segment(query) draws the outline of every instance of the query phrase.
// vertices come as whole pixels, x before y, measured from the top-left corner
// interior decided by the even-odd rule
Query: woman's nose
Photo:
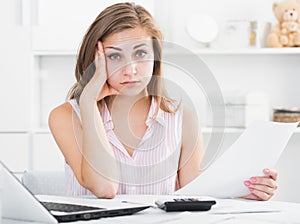
[[[125,75],[130,75],[128,76],[132,75],[136,75],[137,71],[137,66],[136,62],[132,61],[130,62],[128,62],[125,66],[124,71]]]

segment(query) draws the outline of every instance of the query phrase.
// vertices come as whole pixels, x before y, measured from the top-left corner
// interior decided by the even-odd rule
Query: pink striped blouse
[[[153,119],[157,103],[153,96],[151,104],[146,122],[147,128],[146,132],[136,149],[131,157],[113,131],[114,127],[113,122],[106,104],[104,103],[102,114],[102,118],[108,138],[120,167],[120,174],[121,172],[119,187],[117,194],[172,194],[176,189],[177,172],[181,147],[182,121],[182,107],[175,113],[167,113],[159,109],[157,117]],[[65,168],[67,183],[67,194],[72,196],[79,195],[88,195],[92,193],[79,184],[71,168],[66,163]],[[73,99],[69,101],[81,121],[80,110],[76,100]]]

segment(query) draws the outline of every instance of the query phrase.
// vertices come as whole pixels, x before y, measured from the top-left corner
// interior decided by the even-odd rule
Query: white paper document
[[[274,167],[296,128],[299,123],[283,123],[263,121],[256,121],[251,124],[231,146],[198,177],[187,185],[174,193],[178,195],[205,195],[222,198],[236,197],[246,195],[250,193],[249,189],[244,185],[244,181],[255,176],[263,176],[263,169],[266,168],[275,168]]]

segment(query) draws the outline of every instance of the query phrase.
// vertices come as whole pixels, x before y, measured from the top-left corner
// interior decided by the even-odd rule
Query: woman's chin
[[[125,96],[136,96],[140,94],[141,94],[142,90],[143,92],[145,88],[140,88],[136,87],[134,88],[130,88],[124,87],[126,88],[121,88],[123,89],[119,90],[120,95]]]

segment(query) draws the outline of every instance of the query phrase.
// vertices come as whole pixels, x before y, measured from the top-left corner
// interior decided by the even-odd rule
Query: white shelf
[[[224,128],[226,129],[220,128],[214,128],[214,132],[220,132],[236,134],[240,134],[247,128],[234,128],[228,127],[230,128]],[[201,129],[202,133],[207,134],[212,132],[212,127],[204,127]],[[300,127],[298,127],[295,131],[294,133],[300,133]]]
[[[75,56],[77,55],[77,51],[75,50],[58,50],[52,51],[53,50],[49,51],[33,51],[33,55],[36,56]]]
[[[33,133],[36,134],[47,134],[51,133],[50,129],[46,127],[42,128],[38,128],[33,130]]]
[[[275,55],[279,55],[288,54],[286,55],[300,54],[300,48],[251,48],[247,49],[200,49],[195,52],[195,53],[199,54],[210,55],[210,54],[215,55],[217,54],[222,55],[224,54],[229,55],[266,55],[264,54],[270,55],[274,54]]]
[[[192,52],[198,55],[296,55],[300,54],[300,48],[254,48],[234,49],[223,49],[205,48],[201,48],[203,49],[199,49],[192,51]],[[184,54],[189,54],[189,52],[181,52],[176,49],[174,49],[168,48],[170,49],[165,49],[164,53],[167,54],[179,55]]]
[[[224,131],[224,133],[241,133],[246,129],[244,128],[224,128],[226,129],[220,128],[214,128],[214,132],[220,132]],[[32,132],[35,134],[47,134],[51,133],[50,129],[45,127],[46,128],[42,128],[36,129]],[[212,128],[210,127],[204,127],[200,130],[204,133],[210,133],[212,132]]]
[[[237,133],[241,133],[247,128],[239,128],[229,127],[224,129],[222,128],[214,128],[214,132],[223,132],[224,130],[224,133],[233,133],[233,134]],[[39,128],[41,129],[36,129],[32,132],[34,133],[37,134],[47,134],[51,133],[49,128]],[[207,134],[212,132],[212,127],[205,127],[201,128],[202,133]],[[300,133],[300,127],[298,127],[295,132],[296,133]]]
[[[206,48],[198,49],[195,51],[190,51],[192,52],[199,55],[273,55],[271,54],[278,55],[296,55],[300,54],[300,46],[299,48],[295,47],[296,48],[256,48],[234,49],[222,49]],[[33,51],[33,55],[36,56],[74,56],[78,53],[77,52],[76,50],[57,50],[53,51]],[[164,54],[171,54],[176,55],[187,54],[187,52],[181,52],[175,49],[167,48],[164,50]]]
[[[205,134],[213,132],[211,131],[217,132],[232,133],[241,133],[246,129],[244,128],[216,128],[208,127],[204,127],[200,130]]]

